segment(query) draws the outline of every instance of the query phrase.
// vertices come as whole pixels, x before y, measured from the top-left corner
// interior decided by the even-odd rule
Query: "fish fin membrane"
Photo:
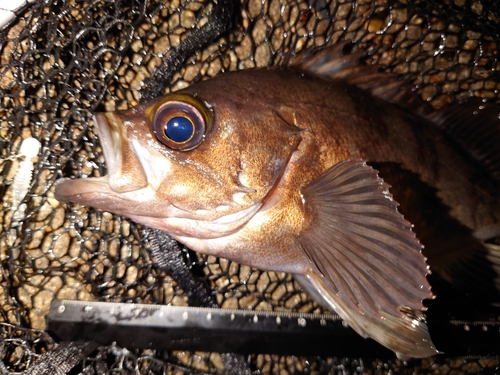
[[[352,310],[340,297],[332,293],[331,289],[326,285],[323,277],[312,270],[308,275],[294,275],[295,280],[319,303],[323,306],[338,313],[358,334],[365,338],[371,338],[395,352],[399,358],[426,358],[441,353],[434,346],[430,337],[425,319],[422,315],[409,310],[405,311],[406,315],[398,318],[381,311],[378,317],[368,314],[363,314],[356,310]]]
[[[466,301],[473,301],[486,306],[500,303],[500,246],[492,244],[484,243],[475,244],[471,243],[469,249],[469,254],[465,254],[460,251],[455,252],[457,257],[453,258],[453,253],[450,253],[447,257],[450,261],[441,260],[441,266],[439,270],[436,269],[435,273],[445,279],[452,287],[456,292],[463,293],[467,297]],[[433,279],[436,293],[441,297],[449,289],[441,289],[445,285],[441,285]],[[468,239],[463,238],[463,246],[468,247]],[[443,248],[444,252],[449,249]]]
[[[452,314],[456,319],[475,320],[489,320],[489,313],[498,315],[500,304],[500,246],[488,243],[483,243],[470,237],[462,237],[459,233],[457,238],[450,243],[438,248],[439,254],[444,254],[437,262],[431,263],[432,274],[430,280],[434,292],[437,296],[436,301],[427,304],[429,308],[429,316],[433,323],[442,319],[444,314]],[[432,255],[428,255],[430,260]]]
[[[475,159],[481,163],[496,180],[500,180],[500,129],[499,108],[495,103],[487,102],[483,99],[473,98],[463,102],[450,104],[439,110],[434,109],[430,104],[422,99],[413,89],[413,85],[398,74],[383,71],[381,65],[367,65],[364,60],[369,55],[369,51],[352,51],[355,44],[350,41],[342,41],[331,47],[318,50],[310,48],[292,58],[288,58],[286,62],[289,66],[315,74],[330,79],[339,80],[362,89],[374,96],[403,108],[412,113],[425,118],[436,125],[447,134]]]
[[[494,103],[490,102],[486,102],[482,99],[476,98],[472,98],[461,103],[446,106],[425,116],[429,120],[435,124],[463,147],[472,157],[480,162],[490,173],[496,180],[500,180],[500,108]]]
[[[339,80],[351,85],[355,86],[376,97],[404,108],[416,114],[424,116],[431,113],[435,110],[426,102],[421,99],[412,89],[413,85],[406,80],[402,79],[400,74],[385,72],[381,65],[368,65],[365,61],[369,55],[369,51],[361,50],[354,51],[356,44],[351,41],[341,41],[330,47],[319,49],[310,47],[293,58],[287,58],[285,63],[290,67],[305,71],[324,78]]]
[[[484,245],[487,251],[486,259],[490,262],[492,269],[496,272],[496,276],[494,280],[494,283],[497,290],[500,291],[500,245],[494,244],[485,243]],[[499,303],[500,301],[494,301]]]
[[[423,317],[423,299],[433,298],[426,276],[430,271],[421,252],[421,245],[411,229],[411,225],[397,210],[397,205],[389,191],[389,186],[378,176],[378,172],[361,160],[347,160],[337,164],[301,190],[309,225],[297,238],[297,244],[310,259],[312,268],[308,276],[315,286],[321,289],[321,296],[328,306],[336,311],[362,336],[371,337],[394,351],[410,357],[426,357],[436,353],[424,321],[414,317]]]

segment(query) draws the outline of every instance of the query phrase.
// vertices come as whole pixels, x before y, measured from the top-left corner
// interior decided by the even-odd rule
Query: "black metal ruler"
[[[48,331],[57,339],[64,341],[88,340],[108,345],[114,342],[123,347],[130,348],[149,348],[161,350],[178,350],[250,353],[268,353],[306,355],[357,356],[367,355],[381,357],[395,357],[392,352],[373,341],[363,339],[347,326],[338,315],[329,315],[257,311],[137,304],[56,300],[52,302],[48,318]],[[443,348],[443,343],[437,347],[447,355],[493,356],[500,354],[500,325],[499,321],[469,322],[452,320],[443,324],[442,328],[450,344]]]

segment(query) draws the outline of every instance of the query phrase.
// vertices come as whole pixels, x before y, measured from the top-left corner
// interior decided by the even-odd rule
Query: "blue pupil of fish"
[[[180,116],[176,116],[168,120],[164,127],[164,133],[166,137],[173,141],[177,143],[182,143],[186,142],[191,139],[195,131],[194,125],[188,118]]]

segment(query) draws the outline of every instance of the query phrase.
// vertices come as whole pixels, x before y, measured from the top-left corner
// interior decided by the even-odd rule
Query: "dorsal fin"
[[[330,79],[339,80],[358,87],[376,97],[405,109],[432,122],[447,134],[475,159],[481,163],[495,179],[500,180],[500,129],[499,108],[493,103],[476,98],[471,99],[465,102],[450,104],[439,110],[434,109],[429,103],[424,101],[417,93],[413,91],[411,83],[401,79],[399,74],[383,72],[380,65],[367,65],[363,60],[368,56],[368,52],[364,51],[351,52],[354,45],[351,41],[342,41],[331,47],[318,50],[309,49],[292,58],[288,57],[285,61],[287,65]]]
[[[448,134],[473,156],[477,160],[483,164],[495,179],[500,180],[500,128],[499,109],[496,104],[477,98],[473,98],[468,101],[445,107],[433,113],[426,117],[441,129]]]
[[[319,76],[335,80],[339,80],[362,89],[374,96],[391,103],[397,104],[405,108],[410,109],[414,108],[416,104],[424,106],[423,111],[432,109],[428,104],[424,102],[410,90],[404,88],[410,85],[406,81],[399,79],[400,75],[393,73],[383,71],[381,65],[367,65],[364,59],[369,56],[367,51],[352,51],[355,44],[349,41],[344,41],[338,43],[333,46],[322,49],[308,49],[300,53],[296,57],[286,59],[286,65],[312,73]],[[419,100],[422,103],[415,103]]]

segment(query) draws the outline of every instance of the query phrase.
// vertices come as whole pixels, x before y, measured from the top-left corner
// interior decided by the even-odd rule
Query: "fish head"
[[[91,206],[131,218],[135,221],[167,232],[175,236],[190,237],[201,239],[225,236],[237,230],[265,205],[283,173],[298,143],[299,129],[275,115],[269,115],[273,110],[271,104],[261,102],[256,106],[238,98],[238,94],[212,85],[199,85],[137,106],[129,110],[95,114],[94,119],[107,165],[108,175],[101,177],[58,181],[55,192],[57,199]]]

